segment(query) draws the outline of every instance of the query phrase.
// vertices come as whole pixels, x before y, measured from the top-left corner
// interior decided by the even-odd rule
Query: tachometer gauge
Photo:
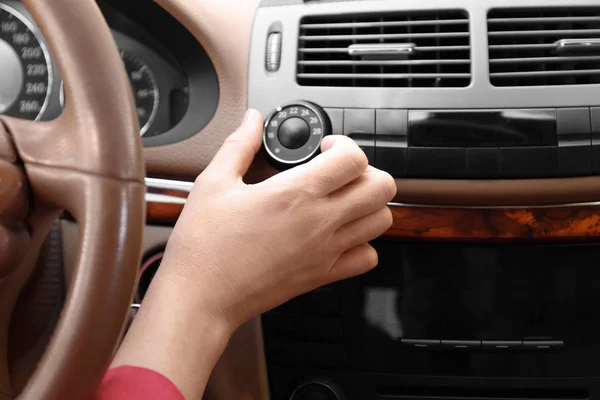
[[[153,73],[149,66],[137,57],[127,52],[121,50],[120,54],[123,61],[131,84],[141,131],[142,136],[146,133],[152,124],[156,115],[159,104],[159,92],[157,83]]]
[[[50,57],[47,48],[41,40],[38,32],[30,22],[20,13],[11,7],[0,3],[0,113],[19,118],[34,120],[40,118],[46,108],[49,99],[52,76]]]

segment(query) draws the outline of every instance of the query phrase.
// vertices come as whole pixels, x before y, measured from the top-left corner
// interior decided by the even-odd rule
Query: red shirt
[[[182,394],[172,382],[162,375],[154,371],[148,369],[137,367],[123,366],[108,370],[97,392],[96,400],[185,400]]]

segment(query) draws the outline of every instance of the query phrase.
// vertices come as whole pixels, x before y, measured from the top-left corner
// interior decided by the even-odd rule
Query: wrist
[[[123,365],[137,366],[153,370],[163,375],[174,383],[186,398],[200,398],[213,368],[224,351],[233,332],[233,328],[226,319],[196,296],[190,296],[190,282],[177,282],[175,278],[159,272],[154,280],[132,325],[113,362],[112,367]]]

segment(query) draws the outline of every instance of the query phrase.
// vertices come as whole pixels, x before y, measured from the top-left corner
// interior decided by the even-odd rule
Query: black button
[[[342,337],[342,328],[340,318],[296,315],[278,312],[269,312],[262,316],[263,327],[267,336],[280,337],[286,337],[313,340],[334,340]]]
[[[376,151],[375,158],[376,156],[375,166],[379,169],[383,170],[395,177],[406,177],[407,173],[407,148],[397,147],[394,142],[381,142],[378,136],[376,146]]]
[[[556,147],[523,147],[519,148],[501,148],[501,175],[505,178],[537,178],[556,177],[558,174],[558,153]]]
[[[305,145],[308,141],[310,137],[310,127],[304,119],[297,117],[287,118],[279,127],[278,134],[279,142],[285,147],[289,149],[297,149]]]
[[[436,340],[414,339],[410,339],[402,338],[401,341],[402,346],[408,348],[412,349],[425,350],[434,350],[440,348],[440,340]]]
[[[591,146],[576,146],[572,147],[559,147],[558,151],[559,159],[559,176],[589,176],[592,172],[592,155]]]
[[[482,341],[482,349],[490,351],[517,351],[522,349],[523,345],[522,341]]]
[[[559,146],[585,146],[590,144],[590,134],[591,130],[590,119],[590,109],[586,107],[587,108],[565,108],[557,110],[557,126],[559,142]]]
[[[332,134],[335,135],[342,135],[344,127],[344,110],[340,108],[327,108],[323,110],[327,113],[331,124]]]
[[[591,116],[592,146],[593,174],[600,175],[600,107],[594,107],[590,109]]]
[[[344,109],[344,134],[348,136],[352,134],[375,134],[375,110],[371,109]]]
[[[501,171],[501,160],[500,149],[496,148],[468,148],[466,151],[466,169],[468,178],[480,179],[499,178]]]
[[[531,351],[550,352],[559,351],[564,348],[564,341],[523,341],[523,351]]]
[[[408,110],[381,109],[376,111],[376,129],[375,129],[378,139],[383,136],[388,136],[396,139],[394,140],[404,145],[401,147],[407,147],[408,137]]]
[[[376,151],[375,146],[375,135],[366,133],[351,133],[347,136],[354,140],[357,144],[363,151],[366,155],[368,159],[370,165],[375,165],[375,155]]]
[[[462,148],[442,148],[420,147],[410,147],[408,150],[408,177],[435,178],[463,178],[466,174],[466,149]]]
[[[353,139],[365,153],[371,165],[375,165],[375,110],[371,109],[344,109],[344,135],[345,135]]]
[[[445,350],[476,350],[481,349],[481,341],[461,340],[441,340],[441,348]]]

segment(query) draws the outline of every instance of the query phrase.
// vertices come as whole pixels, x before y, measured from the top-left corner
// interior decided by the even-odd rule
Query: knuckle
[[[368,160],[366,155],[352,140],[352,145],[347,147],[347,150],[345,155],[347,162],[350,166],[356,170],[357,174],[361,174],[367,170],[368,164]]]
[[[382,196],[388,201],[394,198],[397,192],[396,184],[394,179],[389,173],[382,171],[378,170],[378,173],[376,174],[377,186],[380,188]]]
[[[382,224],[384,231],[388,230],[393,224],[394,220],[392,212],[390,208],[389,207],[385,207],[382,212]]]
[[[364,254],[365,265],[369,268],[373,268],[377,266],[379,261],[378,253],[377,252],[373,247],[369,245],[364,249],[365,255]]]

